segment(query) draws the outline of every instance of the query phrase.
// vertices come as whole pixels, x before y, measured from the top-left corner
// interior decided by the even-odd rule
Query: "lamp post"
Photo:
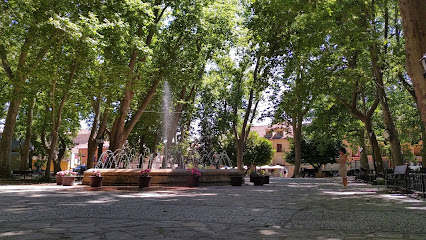
[[[426,80],[426,52],[420,60],[421,64],[422,64],[425,71],[424,70],[423,76]]]
[[[96,163],[98,159],[99,160],[101,156],[103,148],[104,140],[103,136],[100,136],[102,137],[96,139],[96,143],[98,144],[98,155],[96,161]]]

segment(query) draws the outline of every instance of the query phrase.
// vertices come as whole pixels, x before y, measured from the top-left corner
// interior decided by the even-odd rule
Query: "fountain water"
[[[163,122],[162,126],[164,141],[164,154],[162,162],[162,167],[163,169],[167,168],[169,157],[170,159],[169,152],[169,148],[171,144],[172,143],[168,143],[169,139],[168,135],[171,129],[171,123],[173,119],[171,108],[172,99],[171,98],[171,92],[170,87],[167,81],[166,80],[164,86],[163,103],[162,107],[163,117]]]
[[[151,162],[151,157],[149,149],[145,147],[143,152],[141,153],[132,148],[129,148],[128,144],[125,144],[123,147],[114,151],[108,150],[102,153],[97,162],[95,168],[107,169],[109,168],[124,169],[139,168],[138,164],[142,162],[147,156]],[[140,168],[144,168],[142,166]]]

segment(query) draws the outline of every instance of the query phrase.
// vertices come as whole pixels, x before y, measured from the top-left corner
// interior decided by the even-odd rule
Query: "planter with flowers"
[[[62,181],[64,174],[65,176],[64,171],[60,171],[56,173],[56,181],[57,185],[62,185],[63,179]]]
[[[62,172],[65,174],[62,177],[62,185],[65,186],[71,186],[73,185],[75,180],[75,176],[77,175],[77,172],[73,172],[72,170],[67,170]]]
[[[102,187],[102,184],[103,176],[101,176],[101,174],[100,170],[93,170],[92,175],[91,177],[90,175],[90,186],[93,187]]]
[[[191,174],[192,175],[187,178],[187,183],[188,187],[198,187],[199,185],[199,179],[201,175],[201,172],[195,168],[191,168],[193,169],[187,169],[190,170]]]
[[[141,188],[150,187],[151,177],[150,175],[151,169],[143,169],[145,170],[141,170],[139,180],[139,188]]]
[[[262,172],[256,172],[256,171],[252,173],[250,177],[251,177],[252,181],[254,184],[254,186],[259,186],[264,184],[264,176]]]

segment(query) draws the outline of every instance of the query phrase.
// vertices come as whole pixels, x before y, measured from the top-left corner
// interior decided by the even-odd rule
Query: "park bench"
[[[387,174],[385,177],[385,183],[386,187],[398,188],[406,191],[408,187],[407,186],[408,169],[408,165],[400,165],[395,167],[393,173]]]
[[[12,170],[12,175],[19,175],[24,176],[24,180],[26,176],[31,176],[32,178],[33,171],[31,170],[14,170],[13,172]]]

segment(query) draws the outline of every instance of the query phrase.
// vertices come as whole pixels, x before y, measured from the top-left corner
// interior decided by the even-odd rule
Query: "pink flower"
[[[151,171],[151,169],[143,169],[145,170],[141,170],[140,175],[143,176],[149,176],[149,174]]]
[[[187,169],[191,171],[191,175],[195,176],[199,176],[197,177],[201,176],[201,172],[199,171],[195,168],[191,169]]]

